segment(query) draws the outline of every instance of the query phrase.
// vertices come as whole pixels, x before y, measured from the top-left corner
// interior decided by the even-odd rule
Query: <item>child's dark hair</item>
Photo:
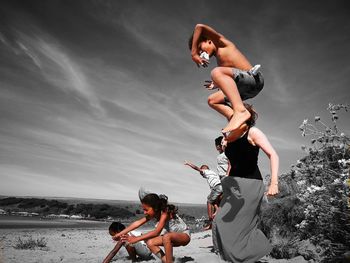
[[[112,222],[110,226],[109,225],[109,229],[110,233],[112,231],[116,233],[120,232],[125,229],[125,225],[119,222]]]
[[[256,122],[257,117],[258,119],[258,115],[257,113],[254,109],[252,105],[245,103],[243,103],[246,109],[250,112],[251,116],[246,122],[246,124],[250,127],[254,126]]]
[[[194,32],[193,31],[188,41],[188,46],[190,50],[192,49],[193,37]],[[208,39],[202,36],[200,36],[199,41],[199,43],[207,40]]]
[[[159,219],[161,212],[167,212],[173,215],[173,216],[177,214],[178,209],[177,207],[171,204],[168,204],[168,197],[164,195],[158,195],[154,193],[150,193],[152,194],[147,194],[141,201],[141,203],[151,206],[158,215],[158,219]]]
[[[223,136],[220,136],[216,138],[215,141],[215,146],[220,146],[223,138]]]

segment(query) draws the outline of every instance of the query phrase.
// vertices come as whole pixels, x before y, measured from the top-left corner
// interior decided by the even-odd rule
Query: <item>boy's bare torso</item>
[[[215,54],[218,66],[235,68],[243,70],[248,70],[252,68],[252,66],[245,56],[242,54],[232,42],[226,39],[222,41],[223,45],[223,46],[219,47],[217,50],[216,54]]]

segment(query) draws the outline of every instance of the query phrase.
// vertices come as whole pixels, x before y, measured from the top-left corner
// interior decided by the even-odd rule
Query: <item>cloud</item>
[[[39,70],[43,77],[56,88],[66,92],[73,92],[77,97],[86,102],[95,110],[103,115],[104,111],[100,104],[99,100],[89,82],[87,77],[80,67],[68,54],[63,48],[59,46],[58,41],[51,38],[51,37],[37,29],[35,33],[29,35],[18,30],[12,30],[13,40],[11,41],[3,34],[0,35],[1,40],[12,52],[18,56],[27,56]]]

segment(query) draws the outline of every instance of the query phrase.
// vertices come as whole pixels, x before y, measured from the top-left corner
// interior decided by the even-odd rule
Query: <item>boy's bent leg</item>
[[[224,134],[231,131],[239,128],[243,123],[249,119],[251,115],[247,109],[244,106],[236,84],[234,80],[233,72],[232,68],[226,67],[217,67],[212,70],[211,75],[213,81],[221,90],[226,96],[229,100],[231,102],[234,114],[226,127],[222,131]]]
[[[221,91],[217,91],[209,96],[208,99],[208,105],[215,110],[226,117],[227,120],[229,121],[233,114],[233,111],[231,107],[226,104],[225,98],[225,94]]]

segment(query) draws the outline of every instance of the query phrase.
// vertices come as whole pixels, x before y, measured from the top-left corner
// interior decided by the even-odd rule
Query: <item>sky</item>
[[[304,119],[313,119],[317,114],[326,122],[330,120],[327,110],[328,103],[350,103],[350,67],[350,5],[345,1],[288,1],[284,0],[258,1],[198,1],[132,0],[20,1],[2,1],[0,12],[0,195],[70,197],[122,200],[137,200],[137,192],[141,185],[151,191],[168,195],[169,201],[185,203],[205,203],[209,190],[207,183],[198,173],[183,165],[185,159],[198,164],[207,164],[215,171],[217,151],[214,146],[214,140],[226,124],[226,120],[207,105],[207,97],[211,94],[203,86],[204,81],[210,79],[210,71],[217,65],[212,58],[209,68],[199,68],[192,62],[187,42],[197,22],[209,25],[232,41],[253,64],[261,64],[265,80],[265,87],[258,96],[248,101],[254,106],[259,115],[256,126],[264,132],[280,156],[280,173],[287,173],[293,163],[306,154],[300,149],[302,144],[308,145],[311,138],[302,137],[298,128]],[[342,132],[350,134],[349,114],[341,113],[338,125]],[[270,173],[268,160],[261,151],[259,165],[263,175]]]

